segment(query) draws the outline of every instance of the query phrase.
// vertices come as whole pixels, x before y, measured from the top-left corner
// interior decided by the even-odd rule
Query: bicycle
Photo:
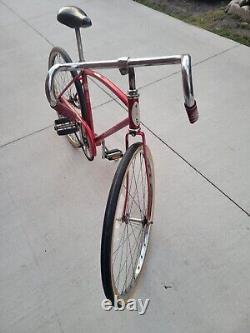
[[[101,246],[101,268],[102,282],[105,295],[114,304],[115,296],[128,301],[140,276],[147,251],[151,227],[153,222],[155,184],[154,186],[154,167],[151,152],[146,143],[146,137],[140,126],[139,93],[136,87],[135,72],[134,67],[176,64],[181,64],[184,96],[184,105],[191,123],[197,122],[198,116],[197,108],[193,93],[191,66],[191,58],[189,54],[148,58],[120,58],[116,60],[96,61],[88,62],[84,60],[80,29],[89,27],[93,24],[86,13],[77,7],[69,6],[60,9],[57,16],[58,21],[67,26],[75,29],[79,58],[79,62],[73,62],[67,52],[61,48],[55,47],[51,50],[49,58],[49,69],[45,85],[46,95],[51,107],[58,113],[54,128],[58,135],[66,135],[73,146],[82,149],[88,160],[92,161],[97,153],[97,146],[101,146],[103,158],[110,160],[121,159],[113,179],[109,194],[104,217]],[[98,81],[111,91],[127,108],[128,114],[125,119],[114,125],[101,134],[95,132],[88,86],[88,76]],[[119,69],[122,75],[127,75],[129,88],[126,94],[107,78],[93,69]],[[125,155],[118,149],[109,150],[105,144],[105,139],[125,127],[129,127],[125,137]],[[130,137],[135,137],[139,141],[130,145]]]

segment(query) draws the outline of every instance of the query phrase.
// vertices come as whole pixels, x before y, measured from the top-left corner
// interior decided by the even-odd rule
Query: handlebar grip
[[[194,123],[198,120],[199,116],[198,110],[197,107],[196,101],[194,101],[194,105],[191,107],[190,107],[185,104],[184,105],[186,109],[187,113],[190,123]]]

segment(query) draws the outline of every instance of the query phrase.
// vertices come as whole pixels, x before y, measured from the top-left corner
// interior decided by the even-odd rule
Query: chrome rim
[[[70,72],[58,72],[54,78],[53,83],[53,92],[56,98],[59,96],[68,83],[72,80],[72,76]],[[76,88],[74,84],[72,84],[64,93],[63,95],[70,104],[71,104],[80,111],[80,104],[77,93]],[[70,142],[75,146],[80,147],[82,143],[80,142],[81,136],[79,132],[79,131],[75,134],[68,134],[67,137]],[[58,53],[55,57],[54,60],[54,64],[63,64],[66,62],[65,61],[62,56]],[[62,117],[59,114],[59,118]]]
[[[147,178],[145,162],[143,151],[143,145],[136,152],[131,160],[123,179],[123,181],[119,195],[115,216],[112,236],[111,257],[111,269],[113,289],[116,295],[126,300],[131,293],[136,283],[143,266],[148,246],[150,231],[151,227],[153,210],[151,206],[153,205],[153,170],[151,170],[151,164],[147,162],[149,174]]]

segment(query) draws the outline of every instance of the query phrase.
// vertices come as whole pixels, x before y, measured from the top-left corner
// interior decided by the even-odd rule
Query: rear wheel
[[[76,80],[65,92],[63,96],[74,108],[76,111],[84,117],[84,111],[85,103],[80,80]],[[58,72],[55,77],[53,81],[53,90],[55,97],[58,97],[66,86],[77,74],[77,72],[69,72],[64,71],[62,72]],[[48,66],[50,69],[53,65],[66,63],[73,62],[67,52],[63,49],[58,47],[54,47],[51,51],[49,57]],[[76,134],[68,134],[67,137],[70,143],[76,148],[80,148],[82,145],[82,137],[80,129]],[[58,115],[59,119],[62,116]]]
[[[153,217],[154,195],[154,170],[152,158],[149,148],[141,143],[136,143],[131,145],[120,162],[112,183],[106,208],[103,227],[101,249],[101,269],[103,286],[106,297],[114,304],[114,297],[116,296],[127,301],[132,293],[139,277],[145,260]]]

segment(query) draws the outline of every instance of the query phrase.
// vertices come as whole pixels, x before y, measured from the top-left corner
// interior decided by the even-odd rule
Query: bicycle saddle
[[[81,27],[86,28],[91,26],[92,24],[91,20],[83,10],[77,7],[73,6],[65,6],[67,7],[62,7],[59,11],[57,15],[57,20],[61,23],[71,28],[79,28]]]

